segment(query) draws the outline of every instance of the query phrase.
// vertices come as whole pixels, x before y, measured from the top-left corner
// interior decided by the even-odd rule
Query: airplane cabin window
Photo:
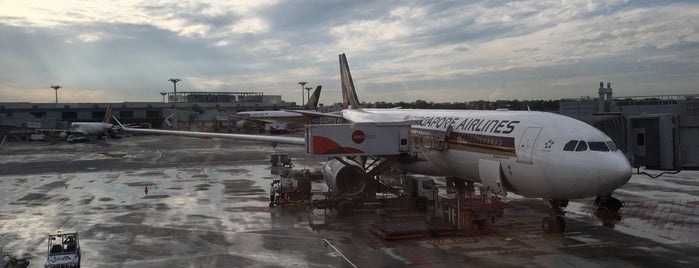
[[[584,141],[580,141],[577,146],[575,151],[586,151],[588,147],[586,142]]]
[[[565,145],[563,149],[565,151],[574,151],[575,148],[578,142],[577,140],[572,140],[565,144]]]
[[[588,142],[589,148],[590,150],[595,151],[608,152],[609,150],[605,142]]]
[[[614,142],[612,141],[607,141],[606,143],[610,150],[613,151],[617,151],[618,149]]]

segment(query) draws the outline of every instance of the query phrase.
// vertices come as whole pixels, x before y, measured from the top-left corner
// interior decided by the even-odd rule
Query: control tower
[[[608,82],[606,88],[604,88],[604,82],[600,82],[600,86],[598,92],[599,96],[598,101],[598,110],[596,110],[600,113],[610,112],[611,111],[612,101],[612,92],[611,83]]]

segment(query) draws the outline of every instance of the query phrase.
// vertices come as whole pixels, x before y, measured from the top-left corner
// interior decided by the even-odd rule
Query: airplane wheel
[[[556,216],[556,221],[558,232],[562,233],[565,232],[566,226],[565,219],[561,216]]]
[[[550,217],[544,217],[542,221],[542,228],[544,232],[549,234],[554,232],[554,225]]]
[[[566,224],[564,218],[561,216],[556,216],[555,218],[553,217],[547,217],[543,218],[542,223],[542,228],[544,232],[549,234],[554,233],[562,233],[564,232],[566,228]]]
[[[420,198],[418,198],[415,203],[416,207],[417,210],[421,212],[422,212],[426,211],[427,207],[427,202],[426,198],[422,197]]]
[[[612,212],[617,212],[623,207],[623,203],[619,200],[613,197],[609,197],[609,200],[607,200],[607,208]]]
[[[354,211],[353,210],[353,205],[350,203],[344,203],[340,205],[339,210],[339,215],[344,217],[348,217],[353,215]]]
[[[615,213],[619,211],[624,205],[620,200],[611,196],[597,196],[594,201],[594,205],[600,208],[605,208],[611,212]]]

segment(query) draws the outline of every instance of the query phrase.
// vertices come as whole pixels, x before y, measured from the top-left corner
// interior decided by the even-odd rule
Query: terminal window
[[[77,112],[62,112],[62,119],[65,120],[76,120],[77,118]]]
[[[134,115],[133,111],[121,111],[120,113],[120,117],[123,118],[133,118],[134,116]]]
[[[101,119],[105,117],[106,112],[104,111],[93,111],[92,114],[92,118],[95,119]]]
[[[637,145],[640,146],[644,146],[645,144],[645,140],[644,133],[638,133],[637,136]]]

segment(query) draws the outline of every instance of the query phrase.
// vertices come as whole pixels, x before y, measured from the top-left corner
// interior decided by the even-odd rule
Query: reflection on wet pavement
[[[32,268],[41,266],[46,253],[45,235],[57,229],[79,230],[84,267],[183,267],[262,266],[333,267],[426,266],[430,267],[475,266],[656,266],[683,266],[699,262],[695,253],[699,245],[699,171],[685,171],[667,178],[652,179],[636,174],[627,185],[616,191],[615,196],[626,203],[619,215],[598,211],[589,199],[571,201],[567,210],[568,231],[562,235],[547,235],[541,229],[541,221],[547,212],[544,201],[511,195],[504,199],[509,207],[492,232],[392,241],[383,241],[368,231],[368,224],[383,221],[382,216],[375,212],[360,213],[350,218],[338,218],[331,211],[309,210],[305,205],[268,208],[268,183],[277,177],[266,158],[275,149],[253,143],[177,138],[177,143],[164,143],[165,137],[130,137],[104,144],[51,145],[36,143],[15,143],[6,146],[0,156],[0,242],[4,250],[30,259]],[[303,148],[281,147],[293,155],[297,167],[317,169],[324,159],[303,159]],[[425,215],[408,213],[402,216],[407,220],[420,219]],[[327,189],[320,181],[313,185],[314,192]]]

